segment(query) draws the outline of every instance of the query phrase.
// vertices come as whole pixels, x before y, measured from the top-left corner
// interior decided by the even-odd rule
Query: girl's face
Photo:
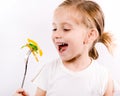
[[[81,22],[78,23],[77,19],[74,13],[75,13],[75,12],[71,10],[72,11],[62,8],[58,8],[55,12],[53,20],[53,30],[52,37],[53,43],[54,43],[57,50],[60,56],[63,61],[70,61],[77,57],[78,57],[82,56],[85,52],[85,54],[87,53],[88,55],[88,49],[86,49],[86,44],[85,44],[87,36],[87,33],[88,29],[81,23],[83,22],[79,23]]]

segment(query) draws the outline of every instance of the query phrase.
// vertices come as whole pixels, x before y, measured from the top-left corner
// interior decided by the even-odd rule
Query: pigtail
[[[113,38],[112,34],[107,32],[103,32],[100,37],[98,42],[99,42],[103,43],[107,48],[108,50],[112,55],[114,45],[113,42]]]
[[[99,57],[99,55],[96,48],[95,47],[91,48],[91,50],[89,52],[89,56],[95,60]]]
[[[104,44],[107,48],[110,53],[112,54],[113,53],[113,49],[115,46],[115,44],[113,42],[113,35],[112,34],[107,32],[103,32],[98,40],[99,41],[94,42],[94,44],[90,50],[89,52],[89,56],[93,58],[95,61],[99,56],[99,55],[97,51],[97,50],[94,45],[98,42],[100,42]]]

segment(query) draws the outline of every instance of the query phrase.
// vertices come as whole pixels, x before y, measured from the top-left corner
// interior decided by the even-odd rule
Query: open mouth
[[[68,45],[67,43],[60,43],[62,44],[58,44],[58,49],[61,54],[63,52],[67,49]]]

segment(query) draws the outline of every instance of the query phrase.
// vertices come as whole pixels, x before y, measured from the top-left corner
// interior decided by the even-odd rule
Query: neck
[[[75,58],[74,58],[68,61],[63,61],[64,65],[64,66],[73,71],[81,71],[88,67],[91,63],[92,60],[89,56],[85,57],[80,56]]]

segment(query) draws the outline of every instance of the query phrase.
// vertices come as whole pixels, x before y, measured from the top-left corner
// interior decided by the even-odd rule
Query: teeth
[[[65,43],[63,43],[60,45],[65,45]]]
[[[65,43],[56,44],[59,46],[62,45],[65,45]]]

